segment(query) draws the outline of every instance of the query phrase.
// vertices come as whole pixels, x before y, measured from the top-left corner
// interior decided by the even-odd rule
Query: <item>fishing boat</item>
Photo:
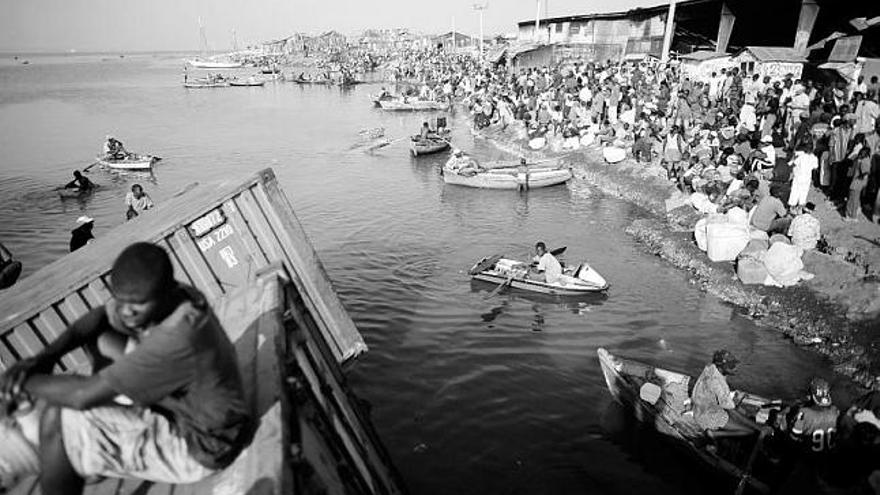
[[[458,155],[450,158],[442,169],[444,183],[479,188],[515,190],[526,190],[563,184],[573,177],[571,169],[558,163],[544,166],[531,165],[505,166],[490,168],[482,167],[474,158],[464,155]]]
[[[607,291],[609,286],[606,280],[594,269],[586,263],[564,267],[562,275],[558,281],[550,283],[528,277],[529,267],[527,263],[495,255],[483,258],[473,265],[468,273],[475,280],[507,285],[512,288],[539,293],[562,296],[575,296]]]
[[[442,102],[427,100],[421,100],[413,98],[405,98],[401,99],[380,100],[379,104],[382,109],[392,111],[443,111],[448,110],[450,104]]]
[[[601,347],[597,352],[601,368],[608,388],[614,399],[626,408],[630,409],[641,422],[651,424],[659,434],[670,439],[677,446],[738,483],[737,494],[745,488],[768,494],[781,475],[778,468],[762,456],[761,436],[757,430],[751,435],[724,436],[715,435],[711,438],[694,421],[688,396],[691,379],[688,375],[655,367],[637,361],[614,356]],[[759,424],[764,424],[781,409],[783,403],[738,390],[736,395],[742,397],[736,409]]]
[[[346,383],[343,368],[368,349],[335,292],[325,270],[270,168],[240,181],[194,183],[159,208],[119,226],[84,247],[60,259],[21,281],[0,300],[0,373],[20,359],[34,355],[80,317],[111,299],[109,278],[114,256],[135,241],[155,242],[169,252],[177,280],[200,289],[235,347],[248,405],[258,424],[253,440],[229,467],[199,482],[180,486],[142,480],[101,478],[86,485],[84,494],[134,493],[152,495],[175,493],[202,494],[251,494],[323,493],[331,495],[366,494],[398,495],[404,492],[402,481],[357,398]],[[62,357],[58,372],[91,374],[93,366],[90,356],[79,349]],[[36,477],[26,478],[4,493],[23,494],[40,493]]]
[[[103,154],[95,158],[99,166],[106,168],[118,170],[149,170],[155,162],[161,160],[157,157],[149,155],[141,155],[132,153],[127,155],[125,159],[107,159]]]

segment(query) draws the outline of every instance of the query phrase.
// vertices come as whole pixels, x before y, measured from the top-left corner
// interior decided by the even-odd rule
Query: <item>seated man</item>
[[[738,362],[734,355],[726,350],[718,350],[713,355],[712,362],[707,365],[695,383],[692,394],[692,400],[694,415],[694,419],[698,425],[709,433],[720,431],[728,433],[746,435],[757,432],[761,427],[735,409],[738,398],[731,391],[727,383],[726,376],[732,375]]]
[[[82,175],[80,171],[76,170],[73,173],[74,178],[71,182],[67,183],[64,187],[66,189],[77,189],[82,192],[88,191],[93,189],[97,186],[89,179]]]
[[[755,210],[751,217],[751,227],[764,231],[769,235],[777,233],[787,233],[792,218],[787,215],[788,211],[779,198],[781,194],[781,190],[779,186],[775,184],[770,186],[770,194],[760,199],[754,208]]]
[[[35,409],[17,418],[24,432],[38,430],[24,425],[39,421],[38,436],[32,435],[28,443],[0,439],[0,481],[9,481],[24,473],[9,472],[7,460],[39,455],[41,490],[45,495],[82,493],[85,478],[99,477],[130,478],[169,483],[195,483],[231,464],[253,437],[254,424],[246,404],[234,348],[200,291],[174,281],[172,264],[165,250],[150,243],[135,243],[123,250],[112,266],[111,285],[112,298],[103,306],[94,309],[75,322],[39,354],[14,364],[0,379],[0,399],[7,404],[36,403]],[[96,373],[90,376],[50,374],[61,357],[80,346],[88,346],[95,358]],[[19,431],[2,424],[0,436],[12,436]]]
[[[104,150],[105,158],[118,160],[125,159],[128,154],[124,148],[123,143],[111,135],[107,135],[105,144],[104,145]]]
[[[533,260],[536,265],[533,272],[538,280],[542,280],[548,283],[556,283],[562,273],[562,268],[560,263],[552,254],[547,251],[546,246],[544,242],[538,242],[536,245],[536,255]]]

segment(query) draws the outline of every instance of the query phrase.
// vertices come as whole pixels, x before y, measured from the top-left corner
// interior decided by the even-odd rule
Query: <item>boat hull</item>
[[[238,82],[234,81],[229,83],[229,86],[238,87],[261,87],[265,85],[265,81],[245,82]]]
[[[444,151],[450,148],[450,143],[445,140],[432,140],[428,140],[416,141],[412,141],[410,149],[413,156],[419,156],[437,153]]]
[[[158,161],[156,157],[145,155],[138,155],[135,159],[115,160],[109,160],[99,157],[96,160],[100,166],[111,169],[122,170],[149,170],[156,161]]]
[[[205,69],[232,69],[244,67],[241,63],[233,62],[218,62],[214,61],[192,60],[188,60],[187,63],[194,68]]]
[[[513,168],[507,169],[497,169],[479,173],[472,176],[464,176],[444,168],[444,183],[477,188],[515,190],[530,189],[548,187],[563,184],[572,178],[572,170],[555,168],[551,169],[532,169],[527,172],[521,172]]]
[[[190,82],[183,83],[185,88],[197,89],[200,88],[216,88],[227,87],[230,85],[228,82],[216,83],[191,82]]]
[[[769,484],[756,477],[753,472],[743,468],[744,460],[727,458],[722,455],[724,444],[714,449],[706,448],[712,443],[705,440],[705,432],[695,424],[691,413],[671,411],[669,405],[672,400],[663,392],[664,398],[651,403],[648,399],[649,394],[643,395],[643,388],[654,385],[659,391],[673,383],[681,384],[686,396],[690,379],[688,375],[658,368],[642,363],[613,356],[605,349],[599,348],[597,352],[602,372],[609,391],[616,401],[630,410],[640,422],[653,424],[655,430],[671,440],[685,451],[715,469],[744,483],[760,493],[771,493]],[[756,395],[740,392],[744,397],[737,410],[756,421],[756,412],[781,407],[781,404]],[[746,451],[750,452],[756,440],[752,437],[731,438],[728,442],[746,442]]]

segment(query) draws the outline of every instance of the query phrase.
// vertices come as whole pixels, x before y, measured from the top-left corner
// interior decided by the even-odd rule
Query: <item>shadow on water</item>
[[[494,306],[487,312],[480,315],[484,322],[491,323],[507,309],[513,303],[528,303],[534,316],[531,326],[532,331],[542,331],[545,323],[544,313],[547,307],[562,308],[575,315],[584,315],[590,312],[593,307],[601,306],[608,298],[608,294],[605,292],[568,296],[537,293],[509,287],[505,287],[486,302],[496,301]],[[471,279],[471,293],[485,298],[498,288],[500,284]]]

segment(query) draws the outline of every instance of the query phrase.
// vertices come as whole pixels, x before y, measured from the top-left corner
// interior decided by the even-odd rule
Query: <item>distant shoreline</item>
[[[170,55],[177,54],[189,56],[194,56],[200,53],[198,50],[170,50],[148,51],[78,51],[74,52],[64,51],[4,51],[0,50],[0,58],[11,58],[17,56],[20,58],[25,57],[69,56],[67,57],[88,56],[117,56],[121,55],[130,56],[157,55]],[[212,54],[219,54],[227,52],[219,51],[217,52],[212,52]]]

